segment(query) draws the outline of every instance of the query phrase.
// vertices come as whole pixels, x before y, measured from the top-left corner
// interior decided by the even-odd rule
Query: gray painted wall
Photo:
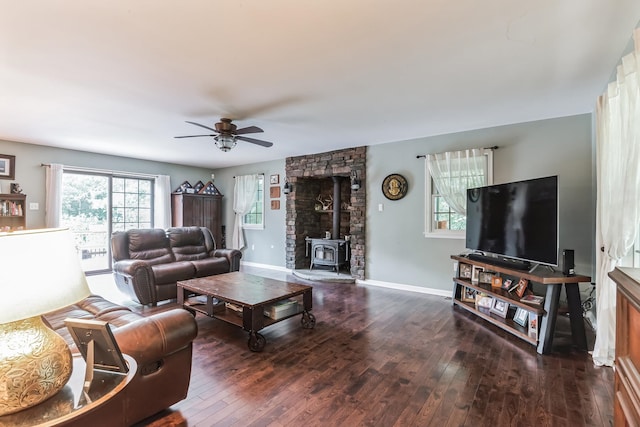
[[[285,197],[282,191],[284,185],[285,169],[285,159],[272,161],[215,170],[215,183],[218,188],[225,196],[223,200],[223,222],[226,226],[226,232],[227,246],[230,246],[235,216],[233,209],[233,202],[234,176],[259,173],[265,173],[265,228],[261,230],[244,230],[246,247],[242,249],[243,255],[242,261],[252,263],[279,267],[284,268],[285,264]],[[279,174],[279,185],[282,194],[279,199],[273,199],[269,198],[270,175]],[[280,200],[280,210],[271,210],[270,204],[270,200]]]
[[[494,155],[494,184],[559,174],[560,232],[560,249],[567,248],[576,250],[576,271],[591,276],[595,223],[595,190],[593,186],[591,114],[571,117],[540,121],[418,139],[369,147],[367,165],[368,196],[367,209],[367,278],[372,280],[446,290],[451,288],[452,262],[449,255],[464,252],[464,240],[423,237],[424,193],[424,160],[415,159],[417,155],[469,148],[499,146]],[[408,179],[410,187],[406,197],[398,201],[388,201],[380,191],[382,180],[390,173],[401,173]],[[379,204],[383,204],[383,212],[378,211]]]
[[[212,172],[206,169],[196,168],[173,164],[133,159],[123,157],[103,155],[73,150],[69,150],[30,144],[19,143],[0,140],[0,154],[16,155],[16,172],[15,181],[0,180],[0,184],[4,193],[6,183],[18,182],[27,196],[27,204],[34,202],[39,202],[39,210],[27,210],[27,228],[44,228],[45,178],[45,169],[40,164],[58,163],[70,166],[94,168],[99,169],[138,173],[170,175],[171,179],[171,188],[175,189],[186,180],[193,184],[200,180],[206,183],[210,178]]]
[[[423,233],[424,199],[424,163],[416,155],[467,148],[499,146],[494,156],[494,183],[500,183],[557,174],[560,182],[560,247],[576,250],[576,271],[591,276],[595,227],[595,197],[591,114],[582,115],[499,127],[372,146],[368,147],[367,170],[367,198],[366,229],[367,236],[366,279],[372,282],[384,282],[390,285],[406,285],[446,292],[450,290],[453,265],[449,256],[464,251],[464,240],[424,238]],[[204,169],[24,144],[0,141],[0,153],[17,155],[16,181],[20,183],[30,202],[40,202],[41,210],[28,212],[28,228],[42,227],[44,223],[44,171],[39,164],[56,162],[69,165],[132,172],[170,174],[173,189],[185,180],[192,182],[209,180],[211,173],[215,173],[215,184],[223,195],[223,224],[227,225],[226,239],[230,242],[234,217],[232,205],[234,175],[265,173],[265,230],[244,230],[247,247],[243,249],[243,261],[281,268],[285,267],[285,195],[280,196],[281,210],[270,210],[269,177],[273,174],[280,174],[280,188],[284,185],[285,159],[209,171]],[[389,201],[381,194],[381,181],[390,173],[401,173],[409,180],[409,190],[406,197],[398,201]],[[382,203],[383,211],[377,210]]]

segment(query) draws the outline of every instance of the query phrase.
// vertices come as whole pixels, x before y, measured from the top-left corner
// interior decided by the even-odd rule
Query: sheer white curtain
[[[254,174],[252,175],[235,176],[233,209],[235,213],[235,218],[231,246],[234,249],[242,249],[245,245],[243,234],[243,216],[248,213],[256,199],[259,179],[259,175]]]
[[[170,176],[164,175],[159,175],[155,178],[154,191],[154,228],[163,228],[165,229],[171,227],[171,201],[170,196],[171,192],[170,181]]]
[[[459,151],[436,154],[427,154],[426,159],[428,170],[439,193],[456,213],[466,215],[466,189],[487,185],[487,160],[484,154],[484,149],[469,149]]]
[[[608,275],[633,246],[637,235],[640,216],[640,30],[634,32],[635,52],[624,57],[617,70],[617,78],[615,82],[610,83],[605,93],[599,97],[596,108],[597,122],[597,150],[596,154],[597,170],[597,210],[596,241],[598,250],[596,264],[596,295],[597,323],[596,339],[593,354],[593,360],[596,365],[613,366],[615,354],[616,290],[615,284],[609,279]]]
[[[62,188],[63,164],[51,164],[49,165],[45,165],[45,228],[55,228],[60,226],[60,222],[62,210]]]

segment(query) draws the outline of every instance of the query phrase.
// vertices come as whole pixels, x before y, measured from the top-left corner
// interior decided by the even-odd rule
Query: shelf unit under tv
[[[457,262],[456,274],[453,280],[453,305],[482,318],[492,324],[535,346],[539,354],[547,354],[551,352],[561,289],[564,285],[568,303],[572,338],[574,345],[581,350],[587,350],[587,345],[578,284],[591,281],[590,277],[581,275],[567,276],[555,271],[540,269],[536,269],[535,273],[526,271],[518,270],[471,259],[453,254],[450,258]],[[543,285],[545,292],[545,298],[543,306],[538,306],[524,303],[514,294],[501,289],[492,288],[490,284],[472,283],[471,278],[461,277],[460,271],[462,265],[481,267],[486,271],[490,271],[501,275],[503,279],[510,278],[517,282],[521,277],[531,282]],[[538,330],[537,337],[531,337],[528,333],[528,328],[519,325],[511,318],[503,318],[476,307],[475,303],[462,301],[462,297],[465,287],[485,293],[489,296],[503,301],[513,306],[522,308],[530,312],[538,315]]]

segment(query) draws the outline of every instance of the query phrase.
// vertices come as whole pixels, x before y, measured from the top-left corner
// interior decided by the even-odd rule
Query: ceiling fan
[[[215,129],[195,122],[187,121],[186,122],[206,129],[211,131],[215,134],[192,135],[182,136],[177,136],[174,138],[208,137],[213,137],[215,141],[216,146],[225,152],[229,151],[237,144],[237,140],[239,140],[251,143],[265,147],[271,147],[273,143],[241,135],[264,132],[262,129],[256,126],[251,126],[239,129],[233,124],[231,119],[225,118],[221,118],[219,122],[215,124]]]

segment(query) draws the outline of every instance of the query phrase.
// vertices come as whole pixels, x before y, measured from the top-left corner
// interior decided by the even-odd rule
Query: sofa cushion
[[[208,258],[197,260],[190,261],[195,266],[196,273],[196,277],[204,277],[213,275],[226,273],[230,272],[229,262],[227,258],[221,257],[217,257],[213,258]]]
[[[129,308],[115,304],[96,295],[90,295],[90,296],[76,303],[56,311],[47,314],[46,319],[52,329],[62,336],[69,343],[73,346],[73,341],[64,323],[64,319],[68,317],[79,319],[100,320],[109,322],[113,329],[143,318],[143,316],[133,312]]]
[[[177,281],[189,279],[195,277],[195,273],[196,271],[194,265],[188,261],[177,261],[165,264],[156,264],[151,266],[156,286],[157,285],[172,283],[176,283]]]
[[[127,231],[129,243],[129,251],[130,259],[135,259],[144,260],[153,265],[174,262],[175,258],[169,246],[169,240],[164,230],[160,229],[133,229]]]
[[[169,228],[168,233],[171,247],[174,253],[176,260],[181,261],[187,261],[200,260],[209,257],[206,247],[203,232],[200,228],[201,227],[194,226],[190,227]]]

